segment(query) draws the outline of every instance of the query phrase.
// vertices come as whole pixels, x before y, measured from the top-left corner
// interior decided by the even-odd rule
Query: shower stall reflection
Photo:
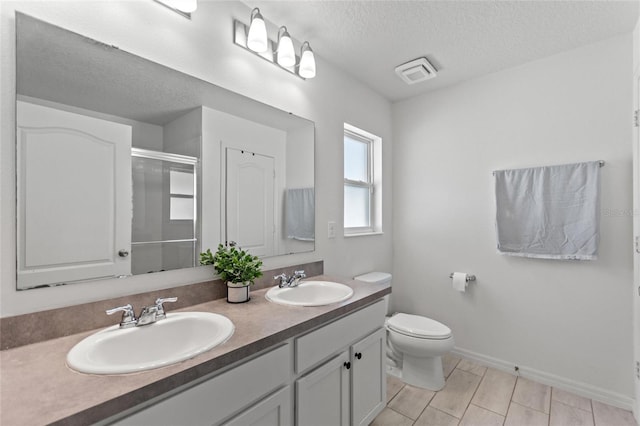
[[[198,158],[142,149],[132,148],[132,177],[133,193],[131,271],[134,275],[196,266],[199,250],[197,212],[197,180]]]

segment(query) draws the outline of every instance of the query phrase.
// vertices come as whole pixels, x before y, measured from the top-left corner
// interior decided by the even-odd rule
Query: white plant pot
[[[250,301],[250,282],[237,283],[227,282],[227,303],[242,303]]]

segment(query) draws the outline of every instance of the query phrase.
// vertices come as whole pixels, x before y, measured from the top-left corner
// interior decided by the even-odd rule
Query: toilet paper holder
[[[466,280],[466,282],[474,281],[476,280],[476,276],[474,275],[467,275]],[[449,278],[453,278],[453,274],[452,272],[449,276]]]

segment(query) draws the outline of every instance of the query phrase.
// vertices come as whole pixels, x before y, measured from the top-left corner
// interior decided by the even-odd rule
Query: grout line
[[[392,411],[407,419],[408,419],[413,422],[412,423],[412,425],[415,421],[409,417],[392,408],[393,407],[385,407]]]
[[[546,413],[537,409],[530,407],[514,401],[513,400],[510,402],[518,405],[524,408],[535,411],[539,413],[541,413],[550,418],[550,413]]]
[[[480,385],[484,379],[484,374],[483,376],[479,376],[481,377],[481,381],[479,382],[478,383],[465,409],[460,418],[460,423],[464,417],[472,401],[480,386]],[[467,373],[472,374],[474,373],[467,372]],[[466,372],[465,370],[461,370],[461,371],[465,371]]]

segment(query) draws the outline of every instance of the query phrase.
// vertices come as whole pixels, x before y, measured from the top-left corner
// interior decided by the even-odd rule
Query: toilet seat
[[[441,323],[432,319],[422,316],[399,313],[386,320],[386,325],[390,330],[412,337],[424,339],[446,339],[451,337],[451,331],[448,327]]]

